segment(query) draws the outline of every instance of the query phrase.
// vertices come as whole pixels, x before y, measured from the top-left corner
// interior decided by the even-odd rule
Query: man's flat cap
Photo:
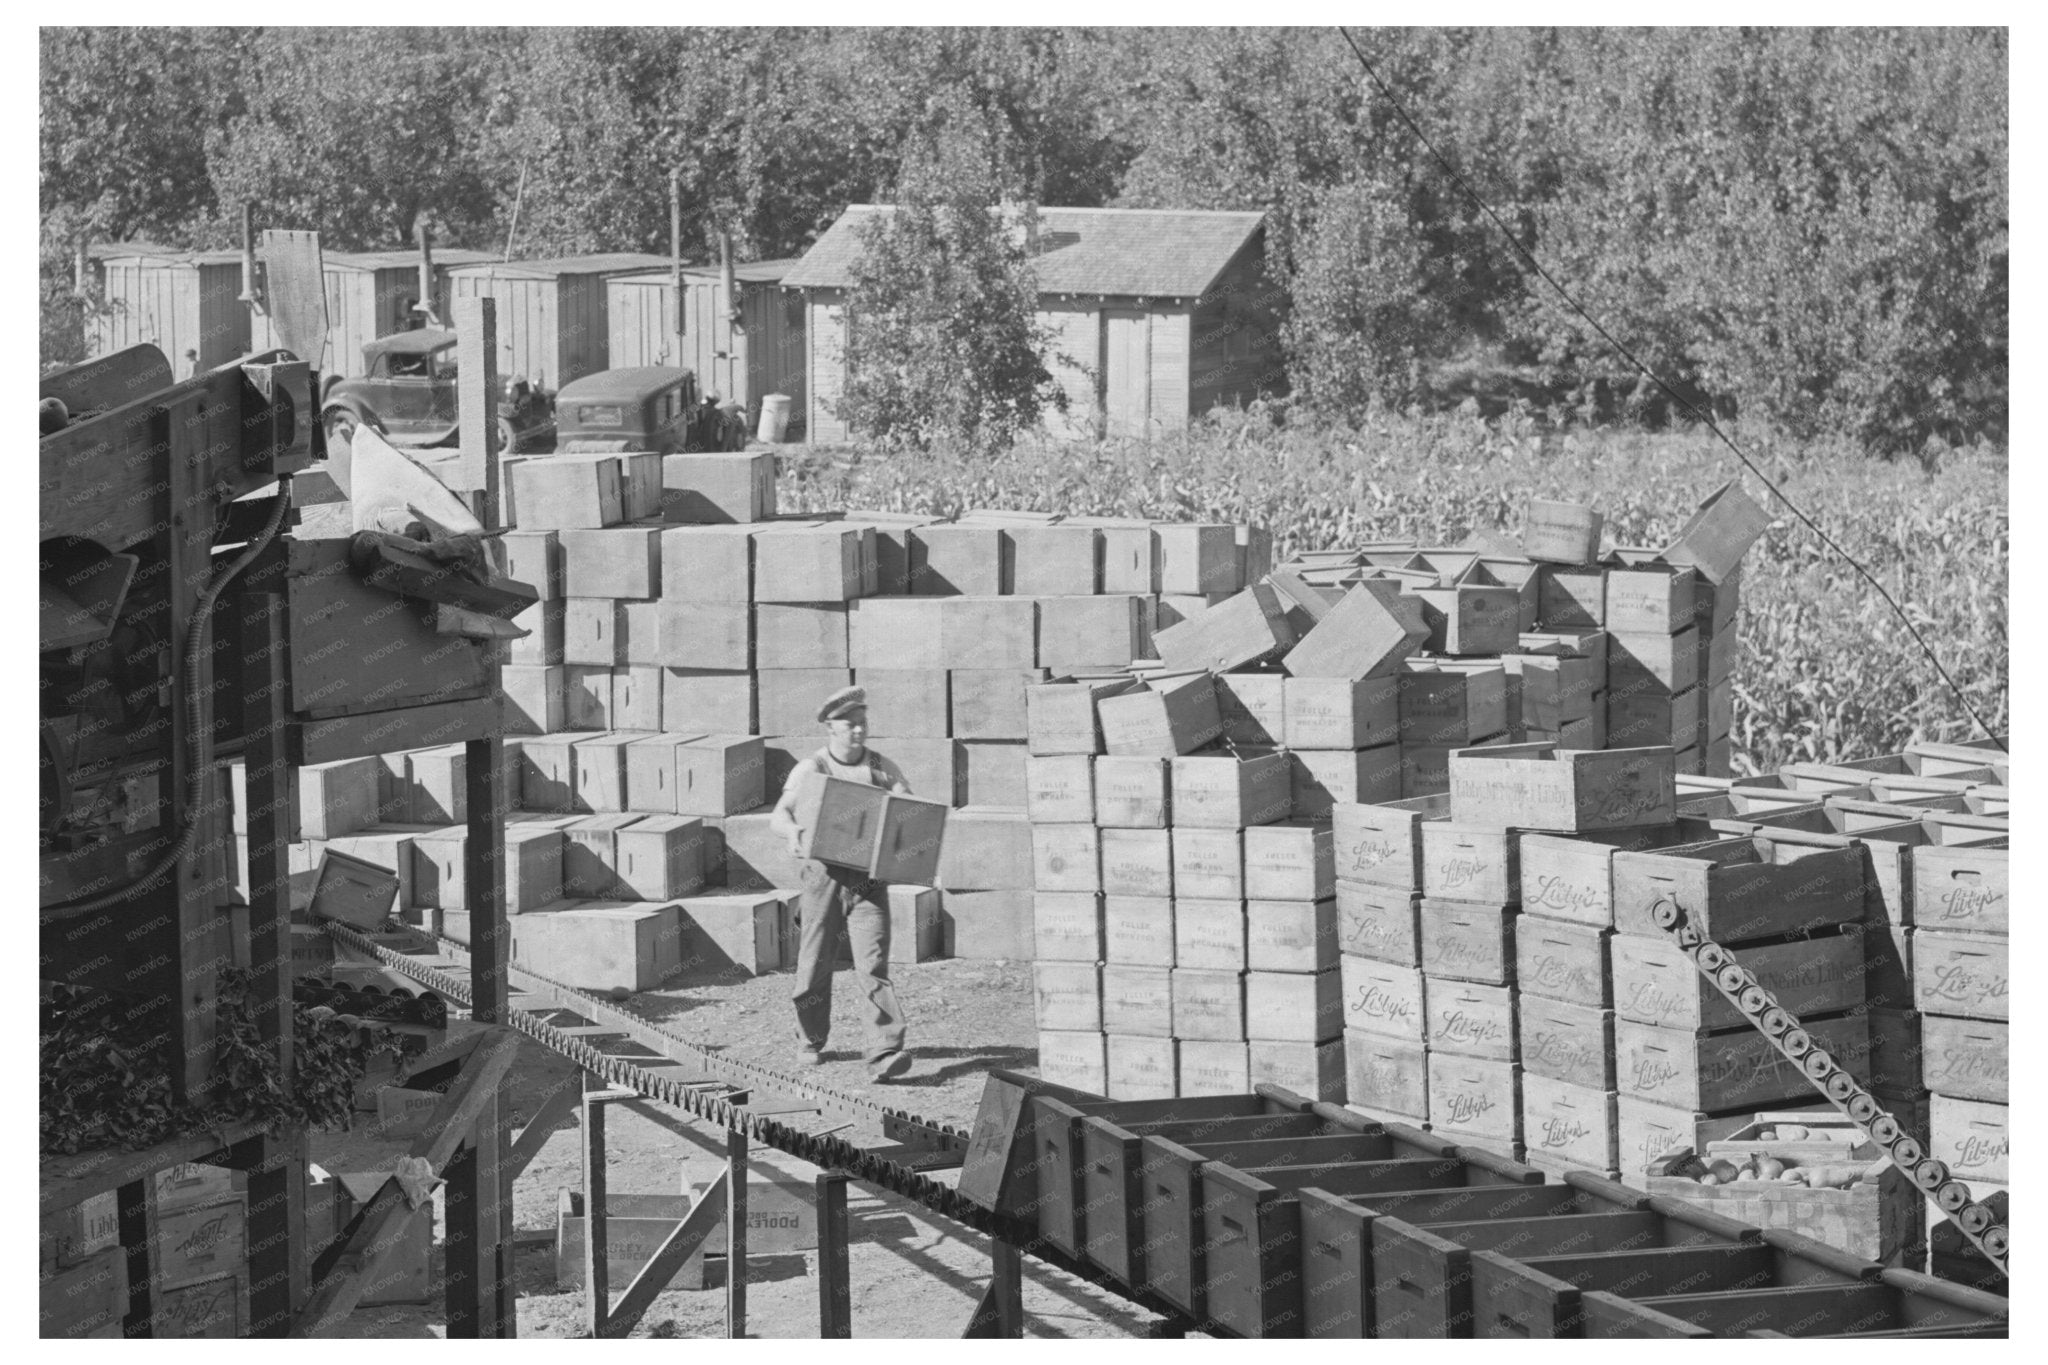
[[[826,698],[818,713],[818,720],[822,723],[847,717],[856,710],[865,710],[867,705],[864,687],[852,686],[836,691]]]

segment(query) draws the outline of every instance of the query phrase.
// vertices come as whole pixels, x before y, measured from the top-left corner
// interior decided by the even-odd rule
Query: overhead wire
[[[1972,721],[2002,752],[2008,750],[1919,631],[1907,611],[1863,564],[1830,536],[1812,517],[1760,469],[1754,460],[1705,412],[1684,396],[1611,333],[1546,268],[1427,135],[1346,28],[1336,27],[1369,77],[1404,124],[1450,178],[1455,186],[1492,222],[1523,262],[1617,353],[1732,452],[1763,486],[1823,543],[1868,582],[1899,620]]]

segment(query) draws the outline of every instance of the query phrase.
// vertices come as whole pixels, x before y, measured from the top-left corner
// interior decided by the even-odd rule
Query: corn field
[[[1545,435],[1511,417],[1488,422],[1460,415],[1391,418],[1354,430],[1283,428],[1255,413],[1200,423],[1186,436],[1149,444],[1029,442],[990,460],[801,448],[786,459],[785,498],[799,509],[842,507],[949,515],[977,506],[1181,520],[1248,521],[1270,527],[1277,556],[1383,538],[1453,544],[1475,526],[1519,533],[1523,503],[1532,496],[1583,502],[1604,511],[1611,544],[1666,545],[1698,502],[1741,467],[1708,433],[1653,434],[1613,431]],[[1737,772],[1766,772],[1790,761],[1843,759],[1896,751],[1915,739],[1964,740],[1978,733],[1963,708],[1878,594],[1747,473],[1744,485],[1775,518],[1744,564],[1732,746]],[[2007,625],[2009,538],[2006,455],[1981,449],[1949,453],[1934,465],[1880,462],[1846,445],[1797,445],[1763,436],[1740,441],[1766,474],[1886,586],[1988,724],[2001,735],[2010,727]]]

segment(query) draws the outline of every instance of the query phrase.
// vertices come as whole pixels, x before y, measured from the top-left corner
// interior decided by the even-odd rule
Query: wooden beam
[[[654,1299],[667,1288],[691,1256],[697,1252],[725,1215],[730,1171],[722,1171],[694,1205],[684,1220],[665,1238],[607,1316],[603,1336],[625,1338],[653,1304]]]
[[[488,297],[465,297],[453,301],[453,322],[457,335],[459,440],[467,462],[471,450],[481,455],[481,468],[464,470],[476,480],[468,485],[483,492],[482,504],[475,510],[486,531],[499,527],[501,477],[498,462],[502,454],[497,432],[496,407],[498,372],[496,300]]]
[[[123,1338],[146,1338],[152,1335],[153,1304],[147,1176],[120,1185],[116,1190],[118,1241],[124,1254],[128,1293],[128,1309],[123,1321]]]
[[[582,1098],[582,1139],[585,1230],[584,1247],[584,1278],[586,1335],[593,1339],[604,1337],[609,1308],[608,1239],[605,1122],[605,1103],[587,1091]]]
[[[505,889],[505,791],[499,777],[505,762],[505,747],[501,733],[469,740],[465,749],[465,782],[468,826],[464,854],[465,893],[470,911],[472,1016],[479,1021],[501,1024],[508,1020],[510,942]]]
[[[293,762],[307,765],[347,758],[379,755],[406,749],[425,748],[502,735],[502,698],[497,692],[475,697],[309,721],[295,721],[289,730],[288,751]]]
[[[1017,1339],[1023,1336],[1022,1283],[1021,1274],[1022,1256],[1018,1249],[1002,1241],[993,1241],[992,1246],[992,1274],[967,1328],[962,1334],[963,1338],[994,1338]]]
[[[303,1201],[303,1167],[295,1164],[305,1142],[303,1128],[293,1136],[258,1138],[259,1160],[248,1169],[246,1192],[246,1234],[248,1290],[248,1336],[281,1338],[290,1326],[299,1237],[304,1236]]]
[[[849,1232],[847,1210],[847,1178],[843,1173],[829,1172],[816,1176],[815,1183],[819,1241],[817,1253],[821,1339],[851,1339]]]
[[[260,1037],[266,1049],[276,1048],[286,1086],[293,1076],[292,977],[288,853],[293,834],[289,822],[297,776],[285,753],[285,733],[288,720],[286,614],[284,599],[276,593],[246,593],[238,601],[243,658],[236,686],[244,695],[248,865],[252,972]]]
[[[403,1238],[412,1211],[395,1180],[388,1180],[351,1222],[340,1242],[322,1261],[324,1271],[307,1304],[294,1319],[291,1335],[295,1338],[327,1336],[339,1330],[366,1287]],[[406,1155],[423,1159],[438,1176],[449,1166],[465,1143],[472,1141],[477,1125],[495,1103],[498,1088],[517,1057],[518,1035],[498,1026],[468,1059],[456,1084],[442,1097],[425,1130]]]
[[[512,1145],[507,1160],[510,1177],[515,1180],[531,1162],[547,1141],[577,1109],[581,1100],[581,1072],[548,1089],[541,1106],[527,1122]]]
[[[492,1337],[508,1341],[518,1337],[517,1234],[514,1213],[515,1176],[510,1161],[510,1118],[515,1111],[514,1076],[509,1070],[500,1081],[491,1150],[481,1155],[484,1173],[496,1172],[495,1203],[496,1243],[495,1276],[495,1308]]]
[[[196,677],[182,666],[195,633],[205,635],[209,624],[196,610],[210,573],[213,500],[212,475],[200,435],[205,425],[205,409],[198,393],[186,392],[155,409],[153,425],[161,444],[162,498],[149,500],[163,514],[160,538],[168,599],[168,657],[175,661],[170,696],[171,723],[164,728],[160,748],[164,758],[160,796],[167,832],[179,823],[178,812],[194,824],[195,840],[173,870],[178,942],[173,950],[179,983],[171,1077],[174,1099],[201,1104],[212,1095],[219,963],[210,936],[215,894],[203,874],[209,858],[233,832],[223,826],[208,796],[219,777],[210,770],[210,733],[187,734],[185,720],[194,689],[202,700],[212,694],[212,651],[199,649]],[[194,777],[199,781],[199,809],[185,809]]]
[[[746,1335],[746,1288],[748,1165],[749,1138],[744,1131],[736,1128],[727,1131],[728,1158],[726,1172],[728,1181],[726,1218],[727,1334],[728,1339],[743,1339]]]
[[[173,1139],[139,1152],[102,1150],[74,1156],[43,1159],[39,1167],[39,1213],[48,1214],[71,1208],[95,1196],[112,1192],[173,1166],[190,1163],[221,1164],[226,1150],[265,1131],[263,1123],[243,1120],[214,1131]]]

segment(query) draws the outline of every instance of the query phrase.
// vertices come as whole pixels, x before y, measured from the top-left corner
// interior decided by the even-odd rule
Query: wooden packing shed
[[[328,320],[327,351],[319,366],[323,375],[356,376],[366,372],[362,346],[374,339],[425,325],[422,315],[413,310],[420,300],[418,252],[406,250],[374,252],[325,252],[322,263]],[[434,310],[444,327],[449,320],[450,269],[491,261],[488,252],[438,248],[433,252]],[[271,348],[271,318],[261,314],[251,320],[252,347],[257,353]]]
[[[1283,389],[1275,287],[1266,275],[1264,216],[1253,212],[1045,208],[1030,214],[1006,206],[1001,211],[1033,260],[1039,292],[1037,321],[1054,334],[1048,366],[1069,397],[1069,413],[1047,419],[1056,434],[1148,437],[1184,430],[1193,415]],[[894,206],[857,205],[850,207],[782,279],[783,288],[802,291],[805,300],[806,372],[810,440],[844,441],[849,430],[833,406],[844,391],[850,338],[847,303],[863,225]]]
[[[121,243],[92,247],[88,254],[99,263],[107,310],[87,320],[87,355],[95,359],[142,343],[156,346],[171,363],[174,378],[180,381],[250,353],[251,329],[248,309],[242,301],[242,254],[237,250],[181,251],[140,244]]]
[[[490,297],[498,302],[498,372],[504,376],[522,376],[550,395],[577,378],[613,367],[609,354],[607,280],[613,276],[665,267],[666,257],[647,253],[621,252],[514,262],[489,262],[455,267],[449,271],[451,299]]]
[[[805,311],[802,299],[779,288],[796,257],[734,265],[733,272],[742,317],[734,327],[722,272],[717,265],[690,265],[683,269],[684,314],[681,359],[676,359],[674,284],[669,270],[611,277],[607,282],[611,367],[681,364],[695,370],[702,391],[745,406],[750,430],[758,420],[762,397],[775,392],[790,396],[793,426],[804,420],[806,388]]]

